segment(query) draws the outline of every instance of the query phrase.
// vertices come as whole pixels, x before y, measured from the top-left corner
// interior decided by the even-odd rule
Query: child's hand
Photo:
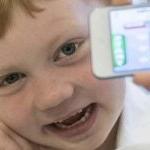
[[[121,5],[130,4],[131,2],[131,0],[112,0],[112,4],[115,5]]]
[[[150,73],[142,73],[134,75],[134,81],[135,83],[144,87],[149,90],[150,90]]]
[[[36,145],[31,143],[25,139],[24,139],[20,136],[18,135],[6,126],[1,122],[0,123],[0,150],[41,150],[38,148],[40,147]]]

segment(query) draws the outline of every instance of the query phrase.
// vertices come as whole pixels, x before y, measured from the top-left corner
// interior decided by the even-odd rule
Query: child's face
[[[55,1],[42,1],[40,6],[45,8],[45,10],[36,14],[36,19],[31,18],[19,9],[15,12],[12,26],[5,37],[0,40],[0,118],[6,125],[24,137],[39,144],[42,144],[56,149],[75,150],[80,149],[91,150],[101,145],[106,138],[119,116],[122,109],[123,101],[124,85],[122,80],[97,80],[92,74],[90,60],[90,50],[88,30],[88,16],[90,12],[94,7],[94,1],[78,0],[54,0]],[[81,113],[81,109],[85,109]]]

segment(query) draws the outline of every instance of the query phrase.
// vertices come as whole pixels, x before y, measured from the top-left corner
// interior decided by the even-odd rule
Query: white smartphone
[[[102,78],[108,78],[135,74],[137,72],[145,71],[150,70],[150,4],[144,4],[140,5],[134,6],[106,7],[102,8],[97,8],[91,13],[90,20],[90,28],[91,44],[91,48],[92,64],[93,72],[97,77]]]

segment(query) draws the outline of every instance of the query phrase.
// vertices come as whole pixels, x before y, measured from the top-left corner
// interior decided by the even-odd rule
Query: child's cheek
[[[81,64],[75,68],[74,69],[74,73],[76,76],[74,80],[76,79],[76,85],[78,82],[78,84],[90,97],[99,102],[105,105],[110,105],[111,108],[111,106],[118,107],[118,105],[122,105],[125,91],[125,83],[123,79],[112,79],[102,80],[95,77],[92,71],[92,66],[90,61],[90,57],[86,57],[88,58]]]
[[[30,121],[32,117],[32,94],[29,94],[32,92],[28,92],[30,91],[29,88],[27,92],[27,90],[21,92],[15,95],[11,95],[4,98],[1,97],[0,100],[0,119],[2,119],[6,125],[11,127],[12,128],[20,128],[26,124],[30,124]]]

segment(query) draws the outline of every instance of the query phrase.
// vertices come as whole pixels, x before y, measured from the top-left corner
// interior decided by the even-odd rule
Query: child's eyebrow
[[[0,65],[0,76],[3,75],[4,75],[11,72],[15,72],[20,69],[17,67],[16,66],[18,65],[14,66],[10,65],[12,66],[3,66],[1,67]]]
[[[67,27],[63,30],[59,31],[54,35],[56,36],[52,38],[54,39],[49,40],[48,46],[52,47],[52,48],[56,46],[54,45],[57,45],[62,46],[58,44],[65,44],[63,43],[71,40],[72,40],[76,38],[80,38],[87,37],[88,33],[87,30],[80,25],[70,25],[69,28]]]

